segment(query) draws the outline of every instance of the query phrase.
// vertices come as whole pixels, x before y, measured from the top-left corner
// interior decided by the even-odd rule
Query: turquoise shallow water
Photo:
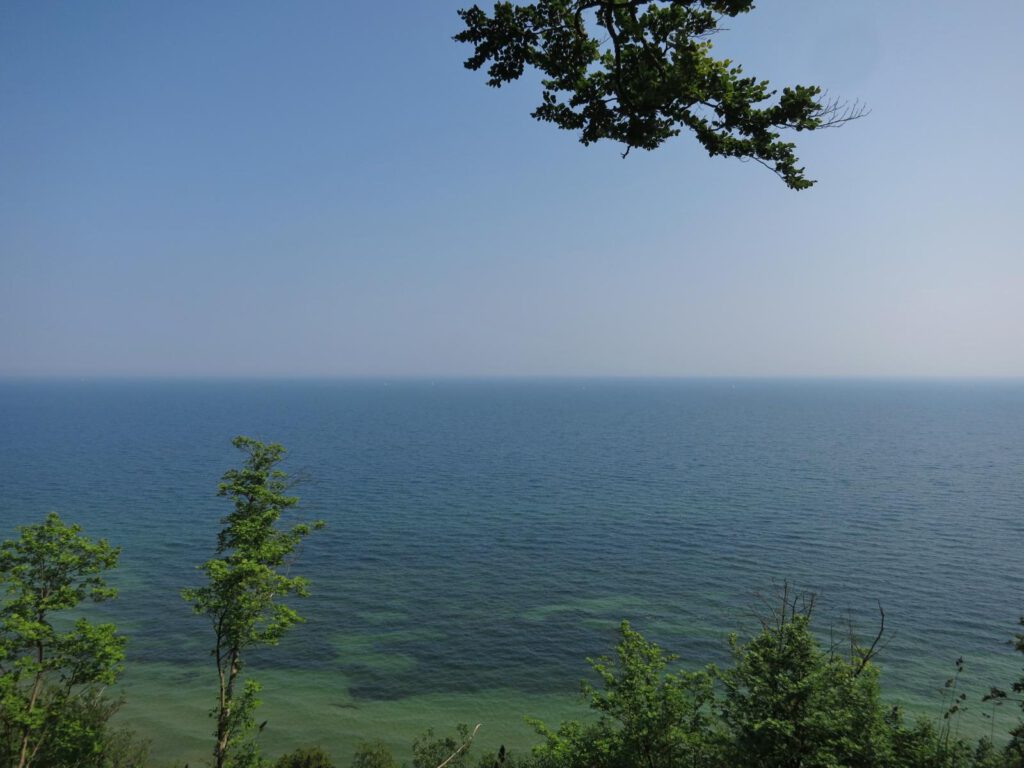
[[[727,632],[752,630],[755,593],[787,580],[821,594],[819,627],[843,626],[848,618],[870,633],[881,601],[892,635],[882,657],[886,695],[927,713],[940,712],[939,690],[959,655],[968,662],[963,684],[979,695],[992,684],[1006,684],[1020,665],[1007,643],[1024,608],[1020,554],[1024,537],[1024,384],[985,382],[568,381],[331,382],[327,381],[35,382],[0,382],[0,460],[5,471],[0,506],[3,535],[54,510],[123,546],[119,601],[101,609],[131,636],[125,719],[154,740],[158,753],[193,759],[206,751],[212,684],[206,627],[177,596],[197,578],[193,566],[209,556],[225,503],[214,495],[220,473],[239,462],[229,438],[240,433],[286,444],[289,469],[301,477],[302,515],[327,520],[328,528],[307,542],[296,570],[310,576],[314,595],[300,606],[309,622],[251,666],[264,685],[269,750],[320,741],[344,758],[361,735],[404,746],[423,728],[482,721],[483,746],[529,744],[524,714],[556,719],[579,710],[574,695],[588,656],[609,650],[622,617],[693,662],[724,661]]]

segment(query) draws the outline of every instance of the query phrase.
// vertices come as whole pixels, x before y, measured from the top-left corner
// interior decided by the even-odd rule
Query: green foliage
[[[972,765],[969,746],[958,740],[949,741],[945,738],[941,729],[937,729],[930,720],[920,719],[911,727],[904,726],[900,712],[895,709],[889,718],[893,768],[967,768]]]
[[[1024,768],[1024,717],[1011,732],[1011,738],[1006,750],[1008,764],[1014,768]],[[1012,684],[1012,690],[1018,697],[1018,701],[1023,712],[1024,710],[1024,671],[1020,678]],[[1015,635],[1014,647],[1019,653],[1024,653],[1024,631]],[[1024,617],[1020,617],[1020,625],[1024,628]]]
[[[546,741],[534,749],[538,765],[571,768],[617,768],[621,766],[642,766],[646,768],[711,765],[715,750],[716,734],[707,716],[712,694],[712,678],[708,672],[668,672],[667,667],[677,658],[666,653],[622,622],[615,658],[604,657],[590,662],[602,681],[602,689],[583,682],[583,694],[598,717],[595,723],[565,722],[555,732],[540,723],[534,723]]]
[[[1012,763],[1008,763],[1001,751],[996,748],[992,741],[986,738],[982,738],[979,742],[973,754],[972,759],[971,768],[1012,768]]]
[[[137,740],[129,730],[111,728],[110,720],[121,706],[122,700],[108,698],[99,689],[89,688],[82,695],[64,703],[61,708],[50,711],[48,727],[50,736],[37,756],[36,763],[41,766],[73,766],[77,768],[145,768],[148,755],[148,745]]]
[[[820,87],[796,85],[776,92],[767,81],[744,75],[742,68],[727,59],[714,59],[710,37],[718,31],[721,16],[733,17],[753,10],[753,0],[629,0],[541,0],[527,4],[496,2],[490,16],[477,5],[458,12],[466,27],[453,38],[475,46],[464,66],[475,71],[487,64],[488,85],[497,87],[521,77],[528,66],[543,73],[541,102],[532,116],[579,133],[583,145],[609,138],[631,148],[651,150],[685,130],[692,131],[709,154],[755,160],[772,169],[793,190],[813,185],[799,165],[792,143],[781,140],[780,130],[804,131],[842,124],[865,113],[859,106],[822,100]]]
[[[327,753],[318,747],[301,748],[280,757],[274,764],[274,768],[335,768]]]
[[[477,768],[535,768],[537,760],[529,758],[520,758],[511,754],[502,744],[497,752],[493,752],[489,751],[482,754],[477,762]]]
[[[438,738],[430,728],[413,742],[413,768],[436,768],[446,762],[445,768],[468,768],[469,763],[468,754],[473,737],[467,724],[461,723],[456,726],[456,734]]]
[[[730,732],[730,765],[763,768],[851,768],[887,765],[889,747],[876,669],[860,652],[848,658],[822,650],[811,630],[809,605],[805,613],[784,596],[780,610],[763,624],[761,632],[747,644],[740,644],[734,635],[730,640],[735,665],[719,675],[725,691],[720,704],[721,719]]]
[[[352,768],[398,768],[398,764],[389,748],[382,742],[378,740],[370,742],[360,742],[357,746],[352,762]]]
[[[82,617],[71,623],[60,615],[87,601],[100,602],[113,598],[117,592],[106,585],[103,572],[115,566],[120,552],[103,540],[95,542],[82,535],[80,526],[66,524],[53,512],[41,524],[21,527],[19,539],[0,543],[0,589],[4,598],[0,612],[0,761],[0,765],[18,767],[59,765],[53,756],[75,749],[103,753],[103,726],[116,707],[106,708],[97,697],[99,688],[114,683],[124,657],[124,638],[118,635],[113,624],[95,624]]]
[[[899,709],[881,704],[878,670],[872,662],[883,628],[869,648],[861,647],[853,637],[842,654],[835,647],[823,648],[811,629],[812,600],[802,604],[787,591],[778,608],[762,621],[762,630],[745,644],[731,637],[732,666],[698,672],[669,671],[675,659],[623,623],[615,657],[590,662],[601,680],[600,688],[584,683],[584,692],[597,720],[564,722],[556,731],[535,723],[545,741],[534,749],[532,768],[905,768],[1022,768],[1018,755],[984,738],[974,747],[954,736],[947,723],[961,711],[964,697],[951,685],[946,717],[939,728],[927,719],[906,727]]]
[[[309,593],[306,579],[286,575],[291,559],[302,540],[323,523],[300,523],[282,531],[276,526],[283,513],[298,504],[298,498],[285,494],[289,487],[286,473],[276,468],[285,451],[280,444],[265,444],[241,435],[232,442],[246,456],[243,468],[226,471],[217,495],[232,499],[234,510],[220,521],[224,526],[218,535],[216,557],[199,566],[208,578],[206,586],[183,591],[184,598],[193,604],[194,612],[209,617],[214,631],[213,654],[218,674],[218,702],[212,714],[217,720],[214,760],[216,768],[254,766],[260,763],[255,743],[254,711],[258,705],[259,684],[249,679],[240,694],[237,689],[245,664],[245,652],[256,646],[275,646],[287,630],[302,619],[283,599],[304,596]]]

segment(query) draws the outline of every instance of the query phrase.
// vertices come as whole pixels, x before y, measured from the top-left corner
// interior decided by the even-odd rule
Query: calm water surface
[[[219,476],[240,461],[229,440],[241,433],[288,446],[287,469],[301,477],[302,516],[327,520],[328,528],[307,541],[295,571],[310,576],[314,595],[300,606],[309,621],[273,651],[256,657],[251,670],[264,683],[269,751],[319,741],[344,761],[358,738],[381,738],[402,748],[422,729],[483,721],[483,746],[531,742],[523,714],[555,720],[578,711],[574,693],[590,656],[609,650],[622,617],[695,664],[726,660],[725,636],[753,630],[756,596],[787,580],[820,594],[820,630],[842,629],[850,618],[867,635],[874,629],[881,601],[891,636],[882,658],[886,695],[928,714],[941,712],[939,690],[959,655],[968,662],[964,683],[979,694],[994,684],[1006,685],[1020,665],[1007,643],[1024,608],[1024,383],[688,381],[352,381],[14,382],[0,382],[0,521],[4,538],[53,510],[123,547],[119,601],[101,609],[131,637],[125,720],[154,740],[156,754],[193,759],[206,751],[212,678],[207,627],[177,595],[197,579],[194,566],[209,556],[226,502],[214,496]]]

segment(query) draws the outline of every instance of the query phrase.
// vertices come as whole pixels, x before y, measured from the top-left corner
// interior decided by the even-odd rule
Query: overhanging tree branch
[[[531,114],[536,118],[576,132],[585,146],[605,138],[625,144],[624,158],[634,148],[651,150],[689,128],[709,154],[756,160],[778,174],[791,189],[804,189],[814,184],[799,166],[794,145],[781,139],[780,130],[806,131],[839,126],[868,114],[862,103],[830,98],[817,86],[795,86],[773,91],[766,82],[745,75],[741,67],[726,59],[714,59],[709,37],[721,30],[720,20],[753,10],[753,0],[542,0],[526,4],[498,2],[489,14],[476,5],[458,12],[466,27],[453,38],[475,46],[464,66],[474,71],[486,67],[489,85],[496,88],[521,77],[529,66],[543,74],[541,104]],[[699,111],[710,106],[717,119],[709,122]]]

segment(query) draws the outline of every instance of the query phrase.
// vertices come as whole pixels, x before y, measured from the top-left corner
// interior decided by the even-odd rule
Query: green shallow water
[[[259,710],[259,719],[268,721],[260,740],[269,754],[276,754],[304,746],[320,745],[344,764],[351,756],[360,741],[382,740],[399,758],[410,758],[412,740],[431,727],[439,735],[454,733],[457,723],[482,724],[473,745],[474,752],[495,751],[502,745],[514,751],[525,751],[538,740],[533,728],[525,721],[527,716],[551,723],[588,716],[577,696],[553,694],[527,694],[512,687],[469,693],[433,693],[386,701],[356,701],[349,695],[344,674],[330,675],[298,671],[266,670],[254,675],[263,685],[263,705]],[[207,713],[216,695],[209,669],[198,667],[184,669],[179,666],[148,664],[133,666],[120,687],[128,701],[117,721],[145,736],[152,743],[152,755],[196,764],[210,757],[213,724]]]

